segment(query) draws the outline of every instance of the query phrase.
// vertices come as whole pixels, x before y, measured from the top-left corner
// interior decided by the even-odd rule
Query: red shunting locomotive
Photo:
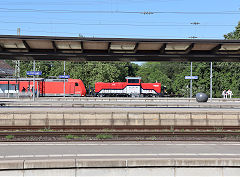
[[[163,94],[161,92],[161,83],[155,82],[157,83],[141,83],[141,77],[126,77],[126,82],[117,82],[107,83],[99,82],[95,83],[95,95],[100,97],[115,96],[121,96],[140,97],[156,97],[163,96]]]

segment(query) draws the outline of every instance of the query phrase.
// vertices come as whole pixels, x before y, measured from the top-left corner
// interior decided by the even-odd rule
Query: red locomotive
[[[95,83],[95,95],[100,97],[105,96],[120,96],[143,97],[153,97],[162,96],[161,89],[161,83],[141,83],[141,77],[126,77],[126,82],[119,82],[107,83],[99,82]]]
[[[64,94],[64,79],[44,79],[36,78],[35,83],[35,93],[33,90],[33,79],[31,78],[18,78],[17,80],[13,78],[8,78],[4,80],[0,80],[0,93],[3,94],[14,94],[27,95],[31,95],[34,93],[39,95],[40,96],[63,96]],[[65,95],[68,96],[84,96],[86,95],[86,91],[85,87],[83,83],[80,79],[65,79]]]
[[[43,83],[42,88],[40,85],[40,94],[41,92],[45,95],[43,96],[60,96],[64,95],[64,79],[45,79]],[[82,80],[78,79],[66,79],[65,82],[65,95],[68,96],[85,96],[86,94],[86,90]]]

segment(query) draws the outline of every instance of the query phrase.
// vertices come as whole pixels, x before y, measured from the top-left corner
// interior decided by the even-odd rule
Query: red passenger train
[[[126,77],[126,82],[119,82],[107,83],[99,82],[95,83],[95,95],[100,97],[105,96],[122,96],[141,97],[154,97],[163,96],[163,94],[161,91],[161,83],[141,83],[141,77]]]
[[[4,80],[0,80],[0,94],[12,94],[29,95],[33,94],[33,79],[31,78],[18,78],[17,80],[12,78],[7,78]],[[39,95],[40,96],[63,96],[64,94],[64,79],[44,79],[36,78],[35,83],[35,91],[34,93]],[[85,87],[83,83],[80,79],[65,79],[65,95],[68,96],[84,96],[86,95],[86,91]]]

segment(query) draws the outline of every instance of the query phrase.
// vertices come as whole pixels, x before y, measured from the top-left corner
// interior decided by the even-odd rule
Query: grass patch
[[[64,137],[67,139],[76,139],[80,137],[78,136],[69,134]]]
[[[8,135],[4,137],[7,139],[13,139],[15,137],[12,135]]]
[[[186,129],[181,129],[180,132],[184,132],[185,130]]]
[[[170,132],[174,132],[175,131],[174,126],[171,126],[170,128]]]
[[[149,138],[151,139],[149,140],[153,140],[153,141],[158,139],[154,136],[153,136]]]
[[[55,131],[49,128],[43,128],[45,129],[41,129],[38,131],[45,132],[50,132]]]
[[[223,128],[214,128],[214,131],[217,132],[222,132],[223,130]]]
[[[96,135],[96,138],[99,139],[112,139],[113,137],[113,135],[109,134],[100,134]]]
[[[161,129],[161,132],[170,132],[170,129]]]
[[[143,140],[143,137],[136,137],[136,140],[141,141],[139,140]]]
[[[83,140],[87,140],[88,138],[88,136],[86,135],[82,135],[80,138]]]
[[[109,129],[105,128],[107,129],[103,129],[104,132],[111,132],[113,130]]]

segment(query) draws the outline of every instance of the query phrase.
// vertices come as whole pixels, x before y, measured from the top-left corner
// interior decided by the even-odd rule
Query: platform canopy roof
[[[235,61],[240,62],[240,40],[225,40],[181,39],[153,39],[119,38],[96,38],[74,37],[62,37],[40,36],[22,36],[0,35],[0,59],[23,60],[63,60],[86,61],[226,61],[231,62]]]

